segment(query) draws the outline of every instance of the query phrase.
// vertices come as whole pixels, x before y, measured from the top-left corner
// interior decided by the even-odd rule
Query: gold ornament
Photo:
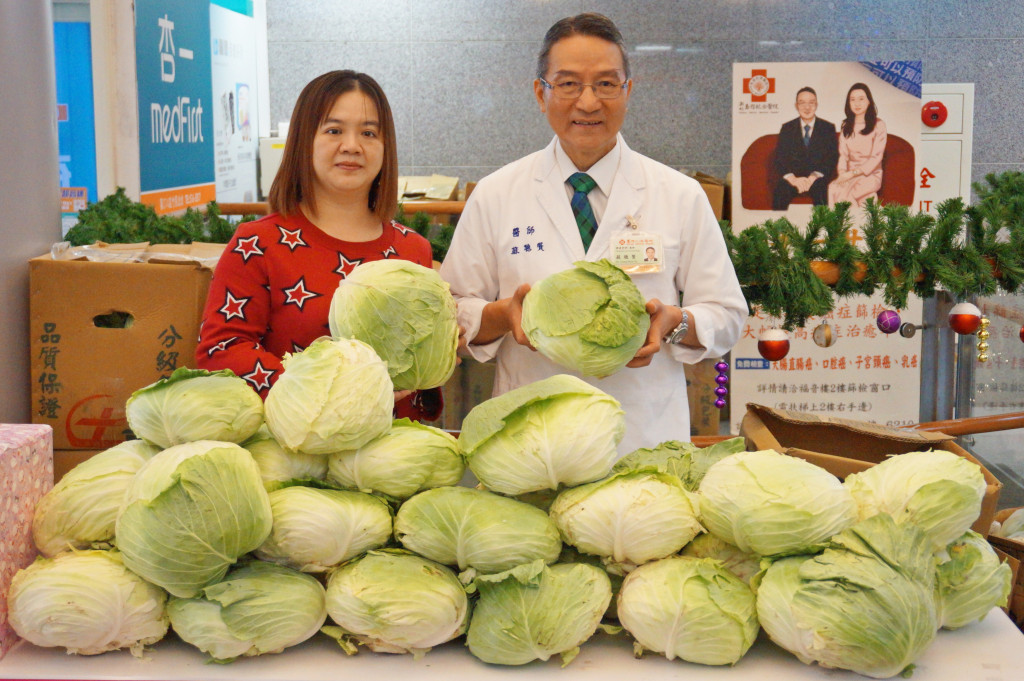
[[[978,353],[983,353],[987,352],[989,348],[989,344],[983,341],[978,343],[977,347]]]
[[[832,324],[827,321],[823,321],[812,331],[812,338],[815,344],[823,348],[828,348],[835,344],[837,340],[835,329]]]
[[[990,356],[986,353],[980,353],[977,358],[979,362],[984,363],[988,361]]]
[[[990,336],[990,332],[984,329],[982,329],[977,332],[977,336],[979,340],[983,341],[987,340]]]
[[[982,316],[979,324],[981,329],[986,331],[990,324],[990,320],[986,317]]]

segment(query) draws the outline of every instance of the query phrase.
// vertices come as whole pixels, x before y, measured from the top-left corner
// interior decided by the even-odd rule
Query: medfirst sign
[[[155,0],[137,0],[135,4],[141,202],[153,206],[157,213],[164,214],[204,204],[215,199],[214,130],[210,113],[212,97],[210,39],[209,0],[180,0],[172,4]]]

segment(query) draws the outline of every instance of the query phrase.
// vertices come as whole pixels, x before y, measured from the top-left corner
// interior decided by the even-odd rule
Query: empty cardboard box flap
[[[973,529],[984,536],[988,534],[1002,485],[976,458],[955,443],[952,437],[941,433],[896,428],[831,416],[774,409],[766,406],[748,403],[739,434],[746,439],[747,450],[771,449],[807,460],[827,470],[840,479],[867,469],[894,455],[936,449],[950,451],[978,465],[986,481],[986,490],[978,520],[972,525]]]
[[[67,242],[60,242],[51,247],[51,257],[55,260],[86,260],[94,262],[150,262],[174,264],[179,263],[193,263],[210,270],[214,269],[225,246],[224,244],[197,242],[186,244],[152,244],[148,242],[108,244],[102,241],[83,246],[72,246]]]

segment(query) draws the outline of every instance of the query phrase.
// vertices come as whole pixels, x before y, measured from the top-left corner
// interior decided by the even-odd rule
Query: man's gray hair
[[[596,37],[605,40],[618,46],[622,55],[623,66],[626,78],[630,78],[630,69],[625,45],[621,33],[614,23],[606,16],[596,13],[584,13],[575,16],[563,18],[551,26],[547,32],[537,62],[537,77],[542,79],[546,76],[549,65],[550,52],[554,44],[564,38],[574,35],[584,35]]]

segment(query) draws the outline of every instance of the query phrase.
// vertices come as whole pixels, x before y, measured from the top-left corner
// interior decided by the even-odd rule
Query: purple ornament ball
[[[717,372],[722,373],[726,372],[729,368],[729,364],[724,361],[718,361],[714,366]]]
[[[718,386],[713,392],[719,397],[723,397],[728,394],[728,389],[722,386]]]
[[[886,334],[891,334],[897,332],[901,324],[900,316],[895,310],[884,310],[878,314],[876,322],[879,329]]]
[[[726,385],[729,381],[729,377],[725,375],[719,375],[715,377],[715,382],[719,385]]]
[[[723,398],[719,398],[715,400],[714,405],[717,408],[721,409],[725,407],[726,406],[726,402]]]

